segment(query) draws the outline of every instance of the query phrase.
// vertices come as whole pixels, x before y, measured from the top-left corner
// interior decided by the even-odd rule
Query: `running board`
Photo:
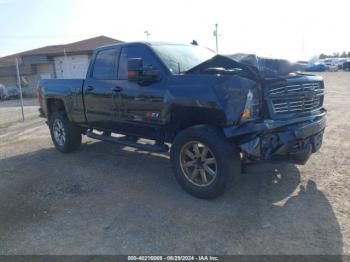
[[[106,136],[97,134],[92,132],[93,131],[87,131],[85,136],[95,139],[112,143],[118,144],[135,148],[147,151],[158,153],[162,153],[167,152],[169,151],[169,147],[167,145],[163,144],[152,144],[154,145],[148,144],[142,144],[135,142],[131,140],[127,137],[126,136],[118,138],[110,136]]]

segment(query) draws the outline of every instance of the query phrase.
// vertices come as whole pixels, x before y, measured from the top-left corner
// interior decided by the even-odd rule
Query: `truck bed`
[[[51,79],[47,80],[39,80],[39,87],[41,94],[47,99],[62,99],[65,104],[65,109],[67,110],[67,114],[71,120],[77,123],[82,123],[86,122],[84,111],[83,99],[82,92],[85,79]],[[41,108],[43,109],[43,113],[47,116],[48,109],[46,105],[43,100],[39,99]]]
[[[61,96],[64,94],[69,95],[73,90],[74,94],[76,92],[81,92],[84,83],[84,79],[49,79],[47,80],[41,80],[39,81],[39,85],[42,91],[45,92],[46,90],[50,93],[47,94],[57,94]]]

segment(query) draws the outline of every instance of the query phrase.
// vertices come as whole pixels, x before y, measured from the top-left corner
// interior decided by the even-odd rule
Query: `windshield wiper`
[[[178,74],[181,74],[181,69],[180,64],[181,63],[177,62],[178,68]]]

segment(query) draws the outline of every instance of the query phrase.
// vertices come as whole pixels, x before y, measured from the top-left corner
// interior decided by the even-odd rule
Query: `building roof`
[[[11,55],[0,58],[0,66],[9,66],[14,65],[14,61],[15,57],[20,58],[27,56],[37,56],[42,55],[46,56],[63,55],[64,51],[68,54],[80,53],[87,52],[92,52],[96,48],[100,46],[112,44],[117,43],[122,43],[123,41],[118,40],[104,36],[100,36],[92,38],[72,43],[61,45],[57,45],[47,46]]]

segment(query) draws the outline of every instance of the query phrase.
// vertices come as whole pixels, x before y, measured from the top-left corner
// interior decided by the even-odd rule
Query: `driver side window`
[[[158,63],[154,58],[153,54],[145,47],[141,46],[134,46],[130,47],[126,47],[122,48],[120,55],[118,70],[118,79],[123,80],[129,79],[128,78],[128,73],[127,75],[128,65],[128,59],[131,58],[142,58],[143,60],[143,65],[146,66],[151,66],[157,68],[159,68]]]
[[[93,68],[92,77],[95,79],[116,79],[115,68],[115,66],[117,58],[117,53],[116,49],[105,49],[107,50],[102,50],[97,53],[94,64]]]

